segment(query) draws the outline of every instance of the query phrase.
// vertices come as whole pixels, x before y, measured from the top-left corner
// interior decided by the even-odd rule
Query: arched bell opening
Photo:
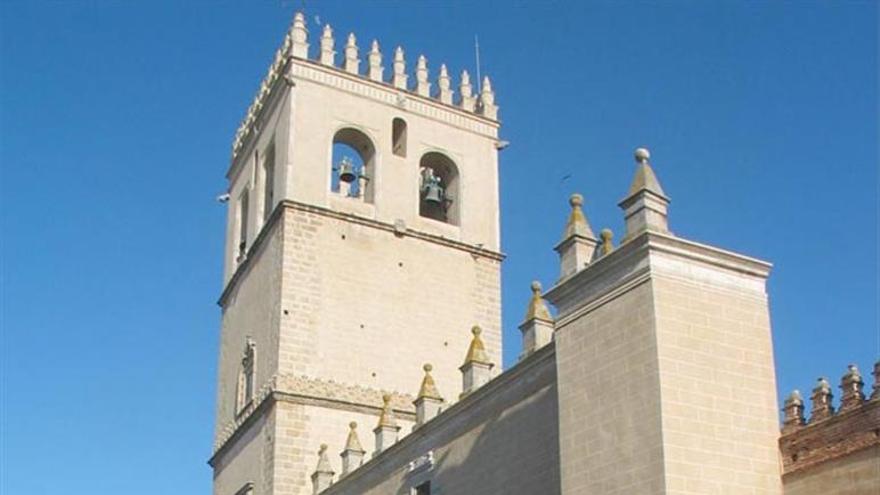
[[[333,138],[331,162],[331,191],[338,193],[343,196],[362,200],[366,202],[373,202],[374,195],[373,186],[373,180],[375,176],[375,146],[368,136],[359,130],[351,128],[345,128],[337,131]]]
[[[428,152],[420,158],[419,203],[419,214],[424,217],[455,225],[459,225],[460,198],[458,169],[454,162],[444,154],[436,152]]]

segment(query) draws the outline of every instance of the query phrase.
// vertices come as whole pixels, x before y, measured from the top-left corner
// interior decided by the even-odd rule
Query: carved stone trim
[[[383,406],[382,396],[385,392],[375,389],[359,386],[348,385],[330,380],[323,380],[304,376],[282,375],[275,374],[261,387],[255,397],[236,417],[217,433],[214,444],[213,454],[208,464],[211,464],[252,419],[256,418],[266,407],[277,401],[282,401],[357,412],[379,416]],[[415,422],[414,396],[405,393],[391,392],[393,410],[399,419]]]

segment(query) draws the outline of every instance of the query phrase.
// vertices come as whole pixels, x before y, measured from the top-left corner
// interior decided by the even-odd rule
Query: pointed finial
[[[793,390],[790,395],[786,398],[783,409],[784,413],[784,418],[782,431],[785,433],[795,430],[805,424],[804,411],[804,403],[799,390]]]
[[[321,49],[320,60],[321,64],[331,66],[335,66],[335,49],[334,51],[335,42],[332,28],[330,24],[325,24],[320,42],[320,51]]]
[[[348,36],[345,51],[345,71],[354,74],[359,74],[359,67],[358,48],[356,42],[356,38],[354,33],[350,33]]]
[[[637,171],[633,181],[630,187],[629,194],[633,195],[642,190],[651,192],[665,198],[665,194],[650,164],[649,160],[651,155],[647,148],[641,147],[635,150],[634,154],[635,160],[638,165]]]
[[[568,200],[571,207],[571,211],[564,230],[563,236],[563,240],[576,236],[592,239],[596,238],[582,209],[584,203],[584,199],[582,195],[578,193],[573,193]]]
[[[486,117],[495,120],[497,117],[498,108],[495,102],[495,95],[489,77],[485,76],[482,83],[481,91],[479,96],[481,113]]]
[[[480,336],[482,330],[478,325],[474,325],[471,330],[473,337],[466,356],[464,364],[473,363],[477,363],[490,365],[492,364],[486,352],[484,344]]]
[[[382,397],[383,403],[383,407],[377,427],[387,427],[396,428],[397,424],[396,417],[391,406],[391,400],[392,398],[390,394],[384,394]]]
[[[855,364],[849,364],[847,373],[842,378],[840,388],[842,389],[841,404],[840,410],[843,411],[849,410],[860,406],[864,400],[863,388],[864,384],[863,380],[859,371]]]
[[[394,53],[393,72],[392,82],[393,86],[399,89],[407,90],[407,75],[405,71],[405,63],[404,52],[401,46],[397,46]]]
[[[431,364],[426,363],[423,367],[425,373],[417,398],[428,398],[442,400],[442,398],[438,391],[434,380],[431,374],[432,368]]]
[[[371,80],[382,82],[383,78],[382,55],[381,54],[378,41],[373,39],[370,52],[368,56],[369,70],[368,75]]]
[[[319,460],[315,472],[318,473],[328,473],[332,474],[333,472],[327,453],[328,448],[328,444],[321,444],[318,452]]]
[[[635,150],[634,155],[637,165],[635,174],[626,198],[618,204],[624,211],[626,226],[626,231],[622,243],[645,231],[659,232],[669,234],[668,225],[668,207],[670,200],[665,194],[650,164],[650,152],[644,146]]]
[[[553,318],[542,296],[542,284],[538,281],[532,281],[531,286],[532,295],[528,304],[527,311],[524,320],[527,322],[534,319],[539,319],[547,321],[553,321]]]
[[[304,14],[301,12],[297,12],[294,17],[293,24],[288,34],[290,41],[289,45],[292,56],[305,59],[308,58],[308,47],[307,38],[308,34]]]
[[[614,249],[613,242],[613,233],[609,228],[605,228],[601,230],[600,235],[602,241],[601,246],[601,253],[603,256],[611,253]]]
[[[416,74],[416,93],[423,96],[430,96],[430,83],[428,79],[427,59],[424,55],[420,55],[417,61]]]
[[[349,423],[350,430],[346,441],[345,450],[360,452],[365,452],[359,440],[357,433],[357,422],[353,421]]]
[[[449,104],[451,105],[453,101],[453,92],[451,89],[451,82],[446,65],[441,63],[439,78],[438,76],[439,98],[442,103]]]
[[[813,423],[829,418],[833,415],[834,411],[832,402],[833,398],[830,385],[825,377],[819,377],[811,395],[812,406],[810,422]]]
[[[476,99],[473,95],[473,90],[470,79],[469,73],[464,69],[461,74],[460,86],[459,91],[461,96],[460,99],[460,107],[466,111],[475,112],[476,104]]]

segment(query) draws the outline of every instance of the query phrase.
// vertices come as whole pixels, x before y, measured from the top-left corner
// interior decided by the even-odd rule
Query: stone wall
[[[358,469],[336,481],[324,494],[392,495],[409,495],[415,486],[430,480],[432,492],[437,494],[502,493],[516,495],[552,494],[559,492],[556,376],[554,348],[549,344],[421,426],[378,456],[368,457],[369,461]],[[371,451],[372,440],[360,436],[366,450]],[[340,472],[338,459],[331,456],[336,474]],[[313,452],[311,456],[312,470],[318,459]],[[338,431],[339,438],[345,434],[343,429]]]

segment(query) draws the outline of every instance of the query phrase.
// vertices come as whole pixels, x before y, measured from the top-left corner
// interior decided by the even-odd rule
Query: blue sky
[[[0,3],[0,165],[2,380],[2,492],[30,494],[209,493],[212,475],[205,463],[211,450],[224,210],[213,198],[224,189],[232,136],[300,1],[232,2],[6,2]],[[424,52],[434,70],[445,61],[453,72],[473,67],[473,37],[479,34],[484,72],[492,76],[503,120],[502,136],[513,144],[501,154],[502,232],[505,253],[503,288],[506,364],[519,352],[518,325],[534,278],[550,286],[559,269],[553,247],[564,224],[569,193],[582,192],[593,228],[611,227],[620,236],[623,218],[618,207],[633,173],[632,149],[643,144],[652,150],[654,167],[672,201],[669,223],[678,235],[772,261],[776,265],[769,283],[779,390],[809,389],[818,375],[828,375],[835,385],[849,363],[856,362],[867,376],[878,353],[878,13],[877,2],[547,2],[369,3],[306,1],[313,36],[315,14],[342,33],[354,30],[362,41],[378,38],[387,53],[400,43],[411,57]]]

